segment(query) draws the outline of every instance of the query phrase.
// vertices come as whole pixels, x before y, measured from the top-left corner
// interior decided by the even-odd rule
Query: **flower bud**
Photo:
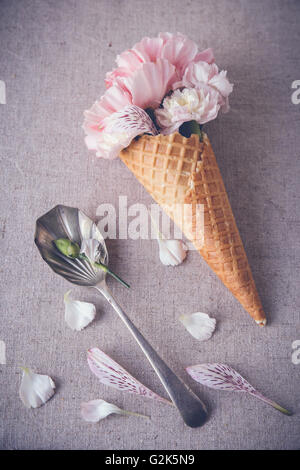
[[[78,244],[72,242],[68,239],[65,239],[61,238],[53,241],[58,250],[63,254],[68,257],[72,258],[76,258],[78,257],[80,252],[80,248]]]

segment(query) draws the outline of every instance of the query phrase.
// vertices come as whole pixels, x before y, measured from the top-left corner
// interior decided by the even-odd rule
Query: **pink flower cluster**
[[[189,113],[189,106],[184,102],[185,109],[174,115],[170,115],[170,109],[162,122],[169,121],[165,127],[161,122],[159,133],[170,133],[170,129],[177,130],[182,123],[182,119],[190,120],[197,116],[200,123],[206,122],[217,115],[220,108],[228,109],[228,96],[232,89],[224,71],[219,72],[214,60],[213,52],[210,48],[199,53],[197,45],[183,34],[160,33],[156,38],[145,38],[128,50],[117,56],[116,62],[118,67],[107,74],[105,82],[107,87],[105,94],[86,111],[83,127],[86,134],[85,142],[88,148],[96,151],[97,156],[108,158],[116,158],[121,149],[128,145],[133,138],[145,132],[155,134],[153,123],[145,111],[151,107],[154,111],[161,106],[164,98],[173,90],[185,88],[193,88],[197,90],[201,107],[193,114]],[[118,116],[118,129],[114,133],[114,124]],[[178,113],[181,117],[181,121],[176,121]],[[206,105],[202,100],[203,95],[206,100]],[[126,115],[126,119],[122,120],[122,115]]]

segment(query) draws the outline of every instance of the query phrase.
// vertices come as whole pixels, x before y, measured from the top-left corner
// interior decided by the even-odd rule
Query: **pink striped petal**
[[[131,375],[121,366],[99,349],[97,348],[93,348],[88,351],[88,364],[92,372],[97,376],[101,383],[118,390],[136,394],[146,397],[169,403],[169,401],[147,388]]]

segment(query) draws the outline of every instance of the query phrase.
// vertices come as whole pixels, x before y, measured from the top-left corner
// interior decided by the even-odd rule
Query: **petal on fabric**
[[[72,330],[76,331],[80,331],[93,321],[96,315],[96,307],[92,303],[84,302],[78,300],[74,300],[69,297],[70,291],[69,291],[64,295],[65,311],[65,320],[68,325]]]
[[[101,399],[95,399],[97,400],[92,400],[88,402],[81,403],[81,415],[84,420],[88,422],[97,422],[113,413],[122,414],[122,410],[116,406]]]
[[[24,405],[29,408],[36,408],[41,406],[47,402],[54,394],[55,385],[50,376],[44,375],[34,373],[31,369],[27,368],[23,368],[23,374],[21,383],[19,391],[19,395]]]
[[[183,241],[179,240],[174,240],[162,239],[158,238],[159,250],[159,254],[160,260],[164,265],[171,266],[176,266],[182,263],[186,257],[187,253],[187,248]]]
[[[121,409],[115,405],[107,402],[101,399],[92,400],[81,404],[81,415],[84,420],[88,422],[97,422],[105,418],[111,414],[131,415],[146,418],[148,419],[150,417],[137,413],[128,411]]]
[[[200,341],[204,341],[210,339],[215,329],[216,325],[216,320],[205,313],[199,312],[194,313],[180,316],[179,319],[181,322],[192,336]]]
[[[170,402],[146,387],[124,369],[121,365],[117,363],[110,357],[102,351],[97,348],[91,348],[88,352],[88,364],[91,370],[98,378],[101,383],[114,388],[120,391],[125,391],[160,401],[170,404]]]

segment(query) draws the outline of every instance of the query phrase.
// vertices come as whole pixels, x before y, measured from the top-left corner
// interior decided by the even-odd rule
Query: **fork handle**
[[[207,411],[205,406],[199,398],[167,365],[143,336],[113,297],[109,291],[104,280],[97,288],[118,314],[128,328],[149,361],[169,395],[172,401],[179,411],[185,423],[190,427],[199,427],[203,425],[206,420],[207,415]]]

